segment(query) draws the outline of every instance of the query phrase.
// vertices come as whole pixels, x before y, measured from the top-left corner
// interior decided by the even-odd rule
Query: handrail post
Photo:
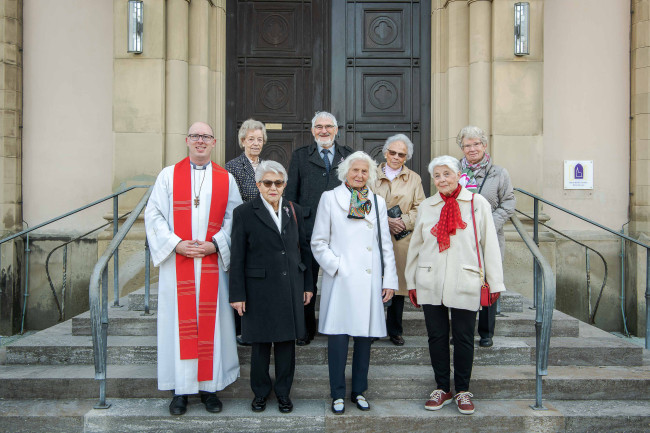
[[[645,295],[646,305],[646,323],[645,346],[646,349],[650,350],[650,249],[646,247],[646,291]]]
[[[25,319],[27,302],[29,294],[29,258],[30,254],[29,241],[29,232],[26,235],[26,240],[24,252],[25,252],[25,273],[24,296],[23,304],[21,322],[21,327],[20,334],[23,335],[24,333],[24,323]]]
[[[533,305],[532,309],[536,309],[538,306],[540,300],[538,298],[539,289],[541,273],[537,260],[533,257]],[[539,247],[539,202],[537,198],[534,198],[533,239],[534,243]]]
[[[115,249],[113,256],[114,272],[114,300],[113,307],[120,307],[119,300],[119,247]],[[113,237],[115,237],[117,233],[118,229],[118,196],[113,197]]]
[[[107,355],[107,342],[108,320],[108,269],[104,267],[101,277],[101,327],[99,331],[99,340],[97,345],[93,345],[93,349],[96,362],[96,377],[100,382],[100,400],[98,404],[93,407],[96,409],[106,409],[110,407],[106,402],[106,377]]]
[[[144,309],[144,313],[141,315],[146,316],[151,315],[149,310],[150,292],[150,250],[147,238],[145,236],[145,286]]]

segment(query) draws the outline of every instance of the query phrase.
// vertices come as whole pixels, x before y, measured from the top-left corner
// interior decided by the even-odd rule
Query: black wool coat
[[[322,155],[318,153],[318,147],[314,141],[310,145],[299,148],[293,152],[288,173],[288,181],[284,195],[286,199],[298,204],[302,207],[306,225],[307,240],[311,238],[317,209],[322,193],[331,190],[342,183],[338,178],[337,169],[340,163],[354,151],[350,147],[341,145],[335,142],[335,152],[330,173],[327,173]]]
[[[246,302],[246,311],[242,317],[242,339],[252,343],[286,341],[301,338],[306,334],[303,303],[304,292],[313,292],[311,268],[310,251],[305,236],[302,208],[294,203],[295,218],[288,200],[283,199],[280,210],[282,216],[280,232],[260,196],[237,207],[234,211],[231,237],[230,302]]]

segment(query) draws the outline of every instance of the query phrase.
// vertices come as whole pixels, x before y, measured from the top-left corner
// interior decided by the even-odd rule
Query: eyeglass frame
[[[201,139],[202,139],[204,143],[210,142],[216,138],[214,136],[205,134],[206,135],[200,134],[188,134],[188,136],[187,136],[190,140],[194,142],[198,142],[200,138]]]

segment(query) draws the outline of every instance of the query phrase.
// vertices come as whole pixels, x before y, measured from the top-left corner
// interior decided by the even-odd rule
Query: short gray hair
[[[388,138],[385,143],[382,150],[382,154],[387,154],[385,153],[389,150],[389,146],[393,143],[399,141],[404,142],[407,148],[407,156],[406,160],[410,160],[413,154],[414,146],[410,139],[406,135],[402,134],[397,134]]]
[[[480,139],[481,143],[487,146],[488,142],[488,139],[484,131],[478,127],[469,125],[462,128],[457,136],[456,141],[459,147],[462,149],[462,143],[463,139]]]
[[[453,170],[456,174],[461,171],[461,167],[460,163],[458,159],[448,155],[443,155],[433,159],[428,166],[428,170],[429,174],[433,177],[433,172],[435,167],[440,166],[446,166]]]
[[[250,118],[243,122],[239,130],[238,135],[238,139],[240,148],[244,148],[242,141],[245,138],[249,131],[260,130],[262,131],[264,144],[267,142],[267,134],[265,126],[262,122]]]
[[[263,178],[265,174],[269,173],[282,174],[285,184],[288,180],[288,175],[283,165],[278,162],[269,160],[261,161],[255,171],[255,179],[256,183],[260,182]]]
[[[334,115],[326,111],[317,111],[311,121],[312,127],[313,129],[315,126],[316,121],[320,118],[326,118],[330,120],[334,126],[338,127],[338,124],[336,119]]]
[[[369,176],[366,185],[370,188],[374,187],[375,182],[377,178],[377,164],[372,157],[366,153],[362,151],[356,151],[350,155],[339,165],[338,170],[338,178],[341,182],[345,182],[347,178],[347,175],[353,162],[360,160],[368,162]]]

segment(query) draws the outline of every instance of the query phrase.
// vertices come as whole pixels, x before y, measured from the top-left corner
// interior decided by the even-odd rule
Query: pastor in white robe
[[[223,389],[239,377],[239,363],[235,336],[234,317],[229,303],[228,274],[230,263],[230,241],[233,209],[243,202],[233,176],[229,174],[229,196],[221,229],[212,237],[218,243],[219,286],[214,338],[213,380],[198,382],[198,359],[180,360],[178,305],[177,301],[175,247],[182,240],[174,232],[173,207],[173,189],[174,165],[163,169],[157,179],[145,211],[145,227],[154,266],[159,266],[157,337],[157,369],[159,390],[173,390],[177,394],[195,394],[200,391],[215,392]],[[212,192],[212,171],[209,165],[207,170],[192,170],[192,197],[201,183],[198,208],[192,205],[192,238],[202,240],[206,239]],[[202,259],[194,259],[196,287],[197,318]]]
[[[319,333],[332,335],[341,334],[363,337],[383,337],[387,336],[384,311],[381,293],[383,288],[398,290],[398,283],[392,241],[388,225],[385,199],[377,195],[379,222],[375,208],[375,194],[370,191],[368,197],[372,204],[371,211],[362,219],[348,219],[351,193],[344,184],[322,194],[318,208],[311,240],[312,254],[322,268],[323,272],[319,319]],[[382,274],[380,254],[380,247],[383,252],[384,269]],[[381,231],[382,241],[380,246],[378,238],[378,224]]]

